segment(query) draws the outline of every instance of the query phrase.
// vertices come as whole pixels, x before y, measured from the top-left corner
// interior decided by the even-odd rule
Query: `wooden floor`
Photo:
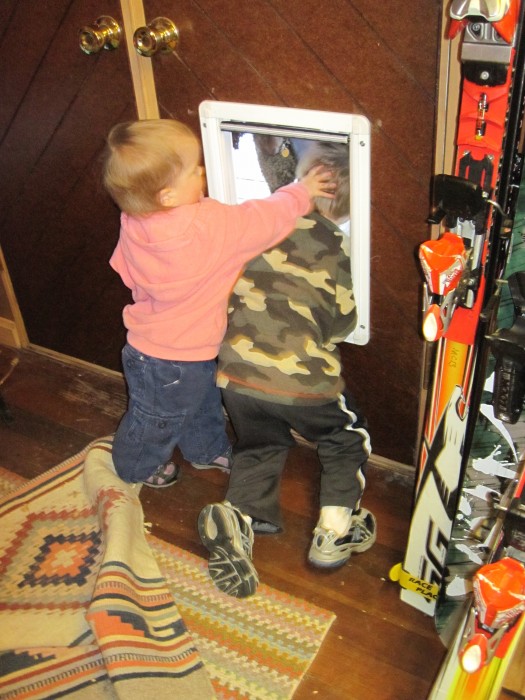
[[[299,444],[290,454],[282,486],[282,500],[287,530],[279,536],[255,538],[254,562],[264,583],[334,612],[337,617],[310,670],[295,696],[295,700],[422,700],[426,698],[445,651],[434,629],[433,620],[400,601],[398,588],[387,578],[390,567],[401,560],[407,536],[412,492],[411,479],[377,467],[369,470],[364,505],[375,513],[378,523],[378,541],[369,552],[355,556],[339,571],[324,573],[308,567],[305,558],[317,513],[316,499],[318,468],[314,450]],[[90,441],[113,432],[125,408],[126,398],[124,383],[120,375],[69,362],[34,350],[24,350],[16,354],[19,362],[0,387],[1,396],[7,404],[12,421],[0,420],[0,465],[27,478],[34,477],[84,448]],[[141,496],[146,520],[152,522],[154,535],[203,557],[207,554],[196,533],[196,520],[201,507],[210,502],[223,499],[227,476],[216,471],[198,472],[184,461],[181,481],[167,490],[142,489]],[[0,382],[9,369],[14,352],[0,346]],[[501,698],[518,696],[502,694]]]

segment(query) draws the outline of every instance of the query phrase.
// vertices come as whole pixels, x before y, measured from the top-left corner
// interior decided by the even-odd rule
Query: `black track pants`
[[[237,441],[234,447],[234,459],[226,499],[250,516],[282,526],[279,499],[280,482],[288,451],[296,442],[291,433],[292,429],[309,441],[317,444],[317,451],[321,467],[319,506],[343,506],[355,509],[359,504],[365,485],[365,464],[370,452],[370,438],[366,428],[366,423],[349,394],[340,395],[338,400],[322,405],[292,406],[261,400],[228,390],[222,390],[223,399],[237,436]]]

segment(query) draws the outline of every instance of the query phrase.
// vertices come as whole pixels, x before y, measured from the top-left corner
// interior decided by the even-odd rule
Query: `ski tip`
[[[428,581],[412,574],[405,570],[402,563],[398,563],[391,568],[389,572],[389,578],[394,582],[398,582],[401,588],[416,594],[429,601],[433,601],[437,600],[440,588],[439,584]]]
[[[402,570],[402,563],[397,563],[399,564],[396,564],[392,567],[391,568],[389,572],[389,577],[391,581],[395,582],[399,582],[401,576]]]

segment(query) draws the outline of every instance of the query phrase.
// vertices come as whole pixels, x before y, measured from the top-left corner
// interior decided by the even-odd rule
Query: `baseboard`
[[[368,461],[369,465],[379,469],[382,469],[393,472],[401,476],[407,477],[413,480],[415,476],[415,467],[402,463],[377,455],[372,454]]]
[[[75,366],[100,373],[124,381],[122,373],[69,356],[57,352],[41,346],[30,344],[28,349],[69,365]],[[415,470],[413,466],[408,465],[374,454],[372,454],[368,461],[369,466],[391,472],[397,475],[413,479],[415,474]],[[292,431],[297,443],[314,449],[315,445],[296,433]]]
[[[406,477],[412,480],[415,474],[415,467],[401,463],[378,455],[372,454],[368,461],[368,465],[374,468],[381,469],[392,472],[400,476]],[[297,443],[308,447],[315,448],[315,444],[308,441],[300,435],[292,431],[292,433]]]
[[[0,318],[0,345],[4,345],[11,348],[19,349],[23,346],[22,340],[18,331],[18,327],[14,321],[1,317]]]
[[[75,366],[81,368],[91,371],[100,373],[113,378],[123,379],[123,373],[98,365],[67,355],[63,354],[41,346],[30,343],[27,349],[46,356],[55,360],[71,366]]]

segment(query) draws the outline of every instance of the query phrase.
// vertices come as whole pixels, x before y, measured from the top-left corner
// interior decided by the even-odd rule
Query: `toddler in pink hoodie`
[[[199,141],[188,127],[176,120],[160,119],[117,124],[108,135],[104,164],[104,185],[122,212],[120,238],[109,262],[132,293],[132,302],[124,308],[123,315],[128,340],[121,354],[130,401],[113,440],[113,459],[118,475],[127,482],[142,482],[153,487],[164,487],[176,482],[179,467],[171,461],[175,446],[196,469],[218,468],[229,472],[231,447],[226,432],[220,392],[215,383],[217,353],[226,329],[227,305],[231,290],[247,262],[294,231],[296,219],[312,210],[312,199],[318,196],[332,196],[331,174],[322,167],[314,168],[296,183],[285,186],[266,199],[248,201],[238,205],[227,205],[203,196],[204,181]]]

